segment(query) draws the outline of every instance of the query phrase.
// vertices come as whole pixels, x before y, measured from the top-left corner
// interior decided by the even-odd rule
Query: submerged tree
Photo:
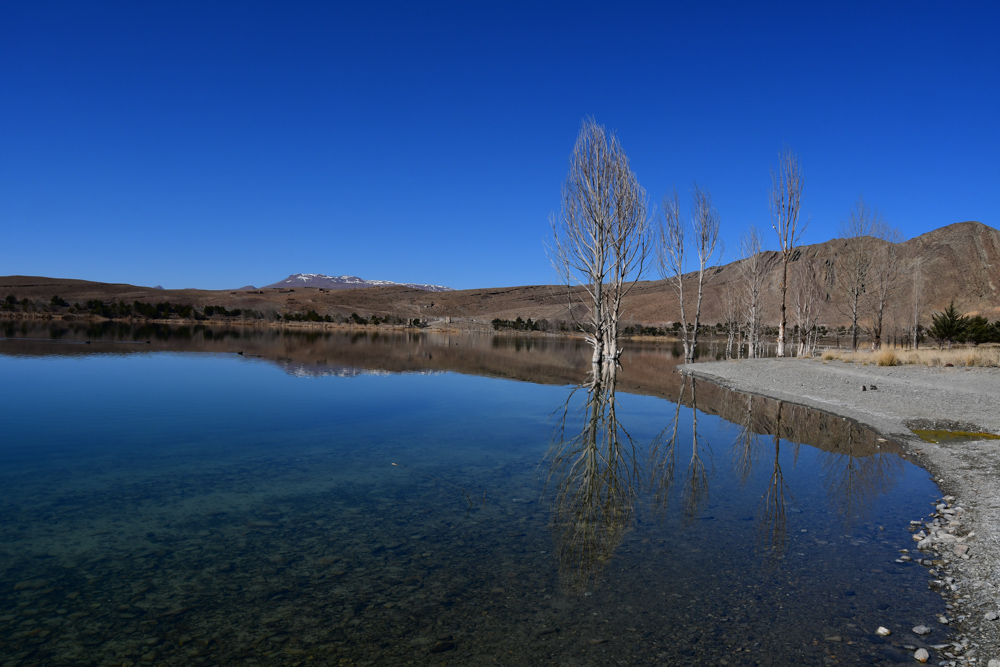
[[[618,359],[618,325],[622,312],[623,299],[645,271],[648,254],[647,194],[640,185],[616,136],[590,118],[584,121],[570,158],[570,167],[562,194],[563,205],[560,216],[551,220],[554,242],[550,252],[551,261],[567,286],[579,285],[583,288],[589,309],[580,325],[593,349],[593,363]],[[570,290],[571,305],[576,298]]]

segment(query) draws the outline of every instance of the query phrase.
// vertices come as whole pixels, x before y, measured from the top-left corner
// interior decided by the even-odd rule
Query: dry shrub
[[[874,354],[875,359],[877,366],[895,366],[900,363],[893,349],[884,348]]]
[[[876,352],[861,351],[853,352],[847,350],[825,349],[822,356],[823,361],[839,360],[845,362],[865,365],[874,364],[881,366],[911,365],[944,366],[949,363],[957,367],[961,366],[1000,367],[1000,347],[992,346],[982,346],[974,348],[958,348],[951,350],[941,350],[930,348],[903,351],[885,348]]]

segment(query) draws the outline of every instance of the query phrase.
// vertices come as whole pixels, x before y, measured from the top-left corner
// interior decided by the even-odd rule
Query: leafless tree
[[[793,293],[793,302],[798,330],[797,339],[797,356],[802,357],[811,355],[817,322],[817,315],[820,303],[823,297],[821,278],[815,265],[802,258],[793,271],[794,284]]]
[[[879,211],[869,206],[860,195],[847,220],[841,223],[841,236],[846,240],[844,257],[836,276],[836,282],[847,298],[842,307],[845,314],[851,318],[852,336],[852,350],[857,350],[858,345],[859,319],[864,308],[867,291],[869,287],[869,274],[871,270],[878,241],[875,234],[884,224]]]
[[[617,359],[618,322],[622,314],[623,299],[644,273],[648,256],[648,225],[646,192],[640,185],[616,136],[588,117],[583,123],[571,156],[569,172],[562,191],[563,207],[559,217],[552,216],[553,241],[549,258],[567,286],[581,285],[590,309],[581,325],[588,342],[592,345],[594,363]]]
[[[693,188],[693,202],[691,220],[692,239],[698,262],[697,276],[698,291],[691,331],[689,331],[685,308],[684,289],[685,252],[687,242],[676,190],[664,197],[663,206],[657,237],[657,256],[661,277],[670,280],[678,295],[681,320],[681,333],[686,363],[693,361],[697,342],[706,273],[706,268],[720,246],[719,237],[719,216],[711,201],[711,194],[695,184]]]
[[[752,225],[740,238],[740,258],[739,267],[742,279],[744,319],[748,349],[747,358],[759,357],[762,351],[761,335],[763,312],[764,282],[766,275],[766,267],[760,234]]]
[[[777,357],[785,357],[786,325],[786,296],[788,284],[788,265],[805,226],[799,227],[799,217],[803,184],[798,158],[787,148],[779,154],[778,169],[771,172],[772,184],[770,195],[770,207],[772,226],[778,237],[782,261],[781,277],[779,282],[780,302],[780,314],[777,347]]]
[[[871,291],[870,298],[872,350],[881,349],[886,310],[887,306],[897,287],[900,271],[899,244],[903,238],[898,230],[883,223],[873,230],[874,236],[882,242],[875,247],[871,267]]]
[[[727,343],[725,355],[727,360],[733,358],[734,348],[736,340],[741,328],[741,307],[739,290],[730,282],[726,284],[725,293],[723,299],[723,313],[725,330],[727,335]]]
[[[914,349],[919,349],[919,336],[921,312],[923,308],[923,278],[922,259],[918,257],[916,259],[911,272],[913,282],[912,287],[911,303],[912,343]]]

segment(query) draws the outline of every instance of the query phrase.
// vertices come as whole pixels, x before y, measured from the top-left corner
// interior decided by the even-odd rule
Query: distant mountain
[[[380,280],[367,280],[354,276],[330,276],[322,274],[294,274],[281,281],[268,285],[261,288],[281,288],[312,287],[330,289],[354,289],[385,286],[401,286],[431,292],[438,292],[453,291],[452,288],[437,285],[404,283]]]

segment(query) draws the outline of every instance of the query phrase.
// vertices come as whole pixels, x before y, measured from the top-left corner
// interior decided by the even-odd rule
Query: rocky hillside
[[[243,291],[161,290],[146,287],[38,277],[12,276],[0,278],[0,299],[12,294],[17,301],[26,298],[47,302],[55,294],[71,303],[92,299],[183,303],[195,306],[217,305],[271,314],[304,313],[312,309],[320,314],[388,317],[468,325],[487,328],[492,319],[570,320],[569,305],[580,311],[580,290],[556,285],[528,286],[433,292],[422,286],[394,285],[352,289],[335,289],[306,284]],[[931,313],[944,309],[952,299],[964,313],[982,313],[992,321],[1000,317],[1000,231],[977,222],[954,223],[897,245],[903,272],[893,301],[901,319],[912,297],[914,279],[919,278],[923,295],[923,322],[929,322]],[[797,249],[792,266],[792,289],[805,268],[821,278],[822,294],[819,322],[827,326],[847,325],[846,296],[836,283],[852,241],[837,239]],[[664,325],[680,317],[675,291],[663,280],[639,282],[625,303],[625,317],[629,322]],[[703,322],[714,323],[723,320],[723,301],[727,288],[735,288],[740,282],[738,262],[712,269],[703,307]],[[766,252],[768,271],[764,287],[768,299],[765,322],[776,322],[780,262],[777,252]],[[891,325],[892,312],[886,321]]]

